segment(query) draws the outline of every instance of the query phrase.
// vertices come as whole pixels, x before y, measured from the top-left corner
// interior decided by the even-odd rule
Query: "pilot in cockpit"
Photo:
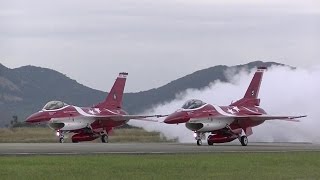
[[[67,106],[67,104],[63,102],[59,101],[51,101],[47,103],[43,108],[43,110],[53,110],[62,108],[66,106]]]
[[[195,99],[194,99],[187,101],[182,107],[182,109],[195,109],[200,107],[206,104],[206,103],[203,102],[203,101]]]

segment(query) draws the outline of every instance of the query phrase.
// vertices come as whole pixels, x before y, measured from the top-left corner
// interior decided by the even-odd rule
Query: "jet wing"
[[[251,120],[258,121],[275,120],[280,120],[289,121],[298,122],[300,121],[296,119],[300,118],[307,117],[306,115],[302,116],[280,116],[264,115],[246,115],[242,116],[235,116],[234,118],[237,120],[245,120],[249,119]]]
[[[122,121],[127,121],[132,119],[133,120],[137,120],[153,122],[158,122],[157,120],[149,119],[147,118],[156,118],[165,117],[168,115],[108,115],[104,116],[95,116],[94,118],[97,120],[102,120]]]

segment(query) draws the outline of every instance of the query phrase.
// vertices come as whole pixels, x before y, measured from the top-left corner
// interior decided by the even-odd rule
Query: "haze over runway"
[[[254,60],[274,61],[298,67],[309,68],[319,64],[320,52],[318,48],[320,44],[320,2],[316,0],[299,1],[295,0],[270,1],[252,0],[211,1],[205,0],[171,0],[157,1],[147,0],[131,1],[127,0],[117,1],[95,1],[73,0],[69,1],[11,0],[0,0],[0,63],[13,68],[26,65],[33,65],[51,68],[59,71],[87,86],[105,91],[120,71],[127,71],[130,75],[126,92],[145,90],[161,86],[175,79],[200,69],[222,64],[230,65],[243,64]]]

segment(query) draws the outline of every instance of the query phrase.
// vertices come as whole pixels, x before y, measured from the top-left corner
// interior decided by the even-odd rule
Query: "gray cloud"
[[[234,65],[255,60],[276,61],[296,66],[308,67],[317,64],[320,53],[317,48],[320,44],[320,5],[315,1],[272,1],[268,2],[247,0],[237,1],[192,1],[163,1],[159,2],[146,0],[136,1],[123,0],[119,1],[51,1],[32,0],[27,2],[21,0],[1,1],[0,12],[0,62],[12,67],[30,64],[52,68],[62,72],[91,87],[107,91],[119,71],[126,71],[130,73],[127,90],[132,91],[144,90],[162,85],[174,79],[203,68],[220,64]]]

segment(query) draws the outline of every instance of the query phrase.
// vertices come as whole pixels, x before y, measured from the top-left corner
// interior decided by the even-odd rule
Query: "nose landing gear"
[[[197,140],[197,145],[200,146],[202,145],[202,140],[200,139]]]
[[[59,143],[64,143],[64,135],[62,131],[57,131],[56,133],[59,138]]]
[[[202,145],[202,140],[205,139],[205,133],[199,132],[195,132],[194,134],[195,138],[197,141],[197,145],[200,146]]]

